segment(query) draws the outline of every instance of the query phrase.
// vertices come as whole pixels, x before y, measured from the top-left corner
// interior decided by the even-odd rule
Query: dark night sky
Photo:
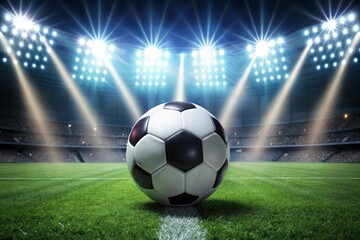
[[[1,1],[0,5],[4,11],[14,12],[13,9],[34,14],[34,18],[42,24],[74,34],[86,35],[85,29],[91,32],[92,24],[96,32],[105,32],[109,40],[112,40],[121,45],[139,45],[147,38],[151,41],[151,35],[158,35],[161,40],[159,43],[168,47],[177,48],[192,47],[194,43],[200,43],[196,39],[201,39],[201,32],[221,45],[233,44],[246,40],[252,40],[255,33],[261,34],[261,25],[264,33],[269,30],[268,36],[284,36],[307,26],[316,24],[325,19],[325,15],[329,16],[330,12],[339,14],[345,12],[355,11],[356,14],[360,3],[353,1],[336,1],[266,0],[231,1],[221,0],[168,1],[162,0],[149,1],[143,0],[125,0],[113,1],[105,0],[101,1],[95,0],[66,0],[62,1],[58,0],[47,1],[33,0],[25,0],[21,1]]]

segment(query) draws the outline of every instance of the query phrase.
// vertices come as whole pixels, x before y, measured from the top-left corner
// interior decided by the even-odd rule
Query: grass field
[[[201,226],[206,232],[206,239],[329,239],[358,239],[360,235],[360,164],[289,163],[232,163],[222,185],[211,197],[196,207]],[[131,179],[125,164],[30,163],[26,164],[0,164],[0,239],[157,239],[161,221],[167,208],[154,203],[139,191]]]

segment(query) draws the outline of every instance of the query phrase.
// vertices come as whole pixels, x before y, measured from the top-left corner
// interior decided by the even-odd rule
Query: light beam
[[[77,86],[74,83],[69,73],[66,69],[63,63],[55,52],[45,40],[44,43],[49,51],[49,55],[54,63],[55,67],[59,73],[66,86],[70,91],[72,96],[73,96],[78,107],[84,117],[85,121],[88,121],[91,125],[91,127],[95,129],[97,126],[97,120],[94,114],[86,102]]]
[[[27,106],[29,111],[33,116],[36,126],[40,131],[40,135],[42,142],[46,144],[48,152],[54,155],[54,159],[48,159],[51,161],[58,159],[59,156],[54,146],[53,146],[55,142],[52,136],[48,133],[50,128],[49,123],[43,119],[46,119],[46,113],[41,109],[44,109],[39,100],[37,96],[36,90],[30,85],[28,80],[20,66],[19,62],[17,62],[16,57],[12,51],[8,53],[10,57],[13,66],[20,84],[21,90],[26,101],[25,102]],[[11,47],[2,33],[0,33],[0,38],[2,45],[7,49]]]
[[[106,66],[114,80],[118,89],[121,94],[120,94],[123,98],[125,100],[126,104],[129,108],[132,118],[133,122],[136,122],[140,117],[142,115],[140,109],[139,105],[136,99],[131,95],[129,90],[122,79],[117,72],[114,67],[110,62],[106,62]]]
[[[256,58],[253,58],[238,82],[237,85],[224,105],[223,110],[220,115],[219,119],[222,124],[225,128],[230,126],[229,125],[231,120],[236,111],[236,106],[242,93],[246,82],[251,72],[253,65],[254,62]]]
[[[273,101],[265,116],[262,126],[260,129],[260,135],[257,140],[255,145],[259,148],[252,149],[253,153],[251,154],[255,160],[263,153],[264,149],[263,147],[266,145],[266,141],[271,130],[273,126],[277,121],[283,108],[283,105],[286,99],[289,95],[294,84],[299,74],[301,69],[305,62],[307,56],[312,46],[312,42],[309,42],[301,54],[294,67],[288,79],[282,88],[279,93]]]
[[[174,101],[185,101],[186,99],[185,95],[184,78],[184,60],[185,56],[182,52],[180,55],[180,62],[178,78],[177,85],[175,93],[173,100]]]

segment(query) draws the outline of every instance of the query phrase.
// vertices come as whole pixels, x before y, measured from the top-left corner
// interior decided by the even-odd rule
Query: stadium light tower
[[[99,39],[87,40],[81,37],[78,42],[78,46],[76,50],[75,63],[73,67],[73,71],[72,78],[86,81],[105,82],[108,78],[108,71],[106,67],[107,62],[111,61],[113,52],[115,51],[115,46],[108,44],[103,40]]]
[[[351,46],[354,38],[359,31],[359,23],[356,18],[355,14],[352,13],[336,19],[329,19],[321,25],[321,32],[318,26],[314,26],[310,29],[305,29],[304,34],[308,41],[314,42],[314,44],[310,51],[310,60],[314,65],[315,69],[319,71],[333,68],[337,68],[341,64],[345,64],[349,61],[344,61],[346,53],[349,52],[353,53],[351,59],[353,63],[357,63],[359,59],[359,54],[360,50],[355,50],[358,48]]]
[[[225,51],[223,49],[217,50],[214,46],[208,45],[204,45],[198,50],[193,51],[192,55],[193,61],[194,76],[195,80],[196,86],[208,86],[212,87],[227,86],[226,76],[224,55],[225,55]]]
[[[260,40],[255,44],[247,46],[247,50],[251,59],[254,59],[253,69],[252,73],[252,77],[256,79],[257,82],[261,82],[274,81],[283,79],[287,79],[289,76],[288,72],[287,59],[285,56],[285,43],[283,38],[279,38],[276,40]]]
[[[12,15],[7,13],[4,17],[4,22],[1,26],[1,32],[10,44],[4,52],[6,54],[2,56],[2,63],[8,63],[10,59],[9,58],[10,53],[14,53],[15,59],[13,60],[21,64],[26,68],[45,70],[48,59],[48,50],[45,45],[45,41],[51,46],[55,44],[55,39],[58,35],[57,32],[46,27],[42,27],[26,16],[22,15]]]
[[[170,52],[167,50],[163,50],[155,46],[150,46],[143,50],[138,50],[136,53],[136,66],[135,85],[138,86],[165,86],[166,84],[168,69],[169,68]]]

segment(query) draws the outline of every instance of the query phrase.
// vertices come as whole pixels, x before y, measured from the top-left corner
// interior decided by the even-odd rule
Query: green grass
[[[203,227],[207,232],[207,239],[265,239],[357,239],[360,235],[360,180],[352,178],[360,178],[360,164],[289,163],[232,163],[220,188],[207,200],[197,206]],[[16,180],[0,180],[0,239],[156,239],[162,215],[165,208],[154,203],[139,191],[131,179],[117,180],[80,180],[75,178],[130,178],[125,164],[87,164],[65,163],[36,163],[34,164],[0,164],[0,178],[25,178]],[[26,180],[26,178],[47,178],[51,179]],[[295,178],[272,178],[274,177],[297,177]],[[53,180],[51,178],[74,178]]]

